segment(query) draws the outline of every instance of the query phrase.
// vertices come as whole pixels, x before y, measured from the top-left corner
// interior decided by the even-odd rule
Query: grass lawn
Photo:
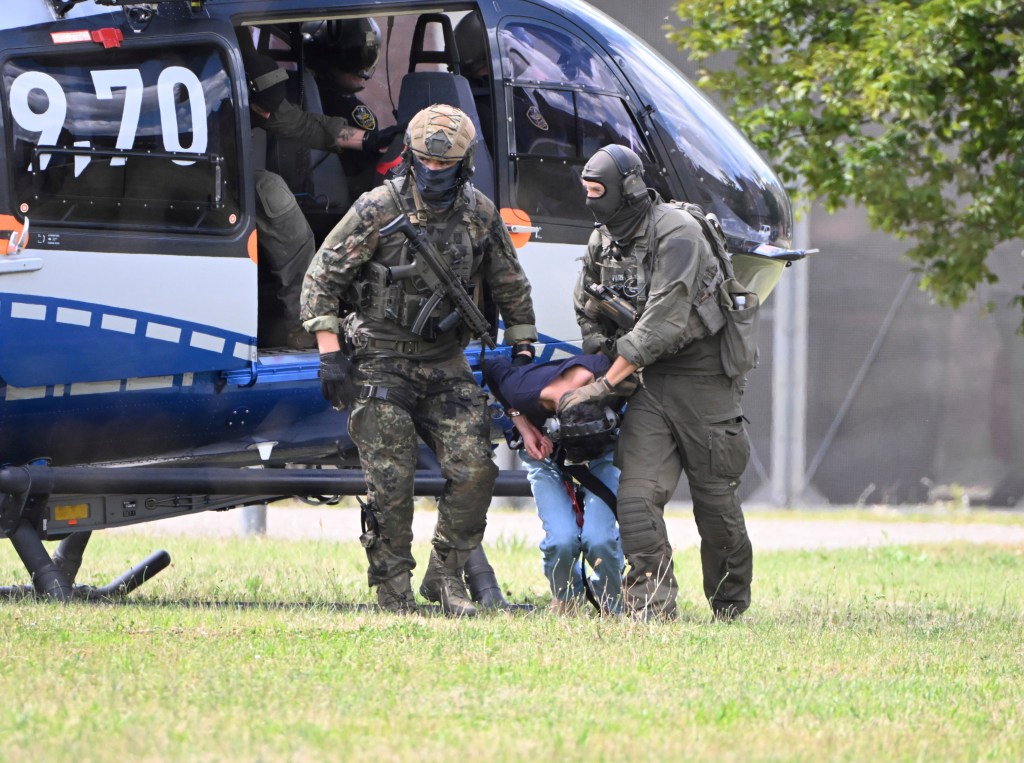
[[[679,622],[648,625],[582,615],[559,619],[542,610],[529,615],[495,614],[464,622],[433,616],[394,617],[366,610],[365,560],[356,542],[165,538],[174,564],[122,603],[57,605],[30,601],[0,603],[0,761],[456,761],[834,761],[1018,761],[1024,759],[1024,547],[956,545],[756,554],[755,603],[745,620],[731,625],[711,623],[699,593],[697,552],[683,549],[676,562],[684,599]],[[547,604],[537,549],[508,540],[488,549],[503,585],[516,600]],[[93,539],[79,581],[102,585],[160,545],[154,537],[100,534]],[[0,582],[22,582],[26,576],[11,546],[0,545]]]

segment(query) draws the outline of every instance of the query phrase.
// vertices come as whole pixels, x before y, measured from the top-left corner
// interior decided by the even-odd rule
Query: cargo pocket
[[[744,426],[743,416],[731,416],[723,420],[710,422],[708,426],[709,473],[715,478],[727,481],[731,487],[737,484],[749,461],[750,451],[749,439]]]
[[[351,411],[348,418],[348,430],[349,436],[357,447],[369,450],[369,445],[381,442],[382,430],[378,416],[379,401],[374,400],[359,401]]]

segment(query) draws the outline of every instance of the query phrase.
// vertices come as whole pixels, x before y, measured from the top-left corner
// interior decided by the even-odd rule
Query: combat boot
[[[381,610],[398,614],[405,614],[417,612],[417,606],[411,584],[411,573],[401,573],[382,582],[376,586],[377,603]]]
[[[438,556],[436,550],[432,550],[427,569],[420,587],[420,594],[429,601],[440,604],[443,614],[453,617],[471,617],[477,615],[477,609],[470,599],[461,570],[451,567]],[[454,553],[448,558],[454,563]]]
[[[482,546],[478,546],[470,553],[464,569],[465,578],[473,602],[483,609],[494,609],[511,610],[516,608],[505,599],[497,580],[494,570],[487,558]]]

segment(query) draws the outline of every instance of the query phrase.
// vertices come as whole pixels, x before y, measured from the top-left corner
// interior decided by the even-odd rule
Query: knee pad
[[[629,500],[633,499],[646,501],[661,509],[666,505],[671,496],[671,492],[659,486],[658,482],[652,479],[632,478],[620,479],[617,494],[617,503],[621,504],[623,500]]]
[[[617,502],[618,508],[618,519],[622,548],[627,557],[635,553],[652,551],[667,544],[667,538],[663,521],[659,521],[659,512],[651,501],[634,497],[623,499],[621,492]]]

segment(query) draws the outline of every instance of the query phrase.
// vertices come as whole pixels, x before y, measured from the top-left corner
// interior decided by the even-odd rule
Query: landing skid
[[[99,588],[74,584],[91,531],[213,510],[220,510],[290,497],[316,497],[365,494],[366,482],[360,471],[349,469],[238,469],[219,467],[142,467],[122,468],[29,466],[0,468],[0,536],[9,538],[30,575],[31,585],[0,586],[0,598],[37,597],[59,601],[112,599],[124,596],[167,567],[171,560],[167,551],[159,550],[108,584]],[[532,493],[523,473],[502,472],[498,478],[493,495],[528,496]],[[444,493],[448,482],[437,472],[416,472],[415,495],[438,495]],[[472,576],[470,587],[498,588],[493,571],[479,547],[482,559],[480,573]],[[43,540],[62,540],[52,558],[43,545]]]
[[[27,521],[22,521],[9,538],[31,577],[32,585],[0,586],[0,598],[17,599],[33,597],[65,602],[74,600],[85,601],[107,601],[124,597],[168,566],[172,560],[165,550],[157,551],[106,585],[99,587],[74,584],[84,551],[92,532],[77,533],[63,540],[52,558],[46,550],[38,533]]]

